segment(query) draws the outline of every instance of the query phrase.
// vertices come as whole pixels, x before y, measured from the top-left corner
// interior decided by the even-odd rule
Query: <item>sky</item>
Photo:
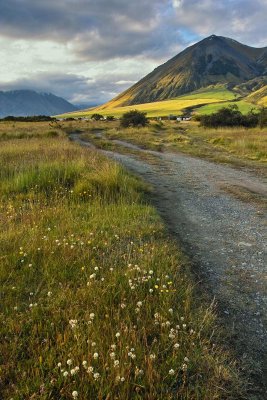
[[[65,98],[74,104],[101,104],[114,97],[133,84],[152,70],[190,45],[213,34],[229,37],[251,46],[260,47],[267,47],[267,0],[90,0],[0,0],[0,90],[32,89],[42,92],[49,92]]]

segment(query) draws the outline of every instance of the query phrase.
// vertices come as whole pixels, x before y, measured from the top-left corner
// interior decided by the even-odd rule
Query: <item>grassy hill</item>
[[[249,113],[251,109],[258,109],[257,105],[256,105],[244,100],[238,100],[234,102],[228,101],[227,101],[219,103],[214,103],[206,105],[197,109],[196,112],[199,114],[210,114],[218,111],[221,107],[226,107],[232,104],[236,104],[241,112],[245,114]]]
[[[267,85],[263,86],[263,87],[247,96],[247,100],[252,102],[261,106],[267,106]]]
[[[146,112],[148,117],[163,117],[172,114],[177,115],[181,114],[187,110],[191,111],[195,109],[198,113],[210,113],[217,110],[223,106],[231,104],[234,100],[242,112],[247,113],[255,106],[247,101],[239,100],[235,101],[237,95],[233,92],[227,89],[225,86],[220,85],[196,91],[173,99],[163,101],[140,104],[131,106],[119,107],[112,105],[108,107],[105,105],[92,109],[61,115],[61,117],[89,117],[95,113],[99,113],[105,116],[109,116],[112,115],[116,117],[121,117],[126,112],[133,109],[136,109],[143,112]]]

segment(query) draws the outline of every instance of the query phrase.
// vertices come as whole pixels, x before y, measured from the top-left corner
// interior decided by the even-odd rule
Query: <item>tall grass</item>
[[[30,123],[28,122],[0,121],[0,142],[5,141],[11,139],[21,139],[26,138],[28,139],[36,137],[40,138],[41,137],[47,137],[51,138],[59,136],[62,136],[62,132],[58,123],[52,122],[35,122]]]
[[[241,391],[236,368],[228,356],[217,344],[218,335],[213,312],[196,294],[193,281],[183,256],[166,236],[163,225],[153,209],[143,201],[144,185],[112,162],[91,151],[82,149],[62,138],[40,138],[9,140],[0,148],[0,213],[0,269],[1,291],[0,314],[1,331],[0,382],[0,399],[28,399],[151,399],[240,399]]]
[[[253,162],[256,167],[258,163],[265,163],[267,160],[267,129],[253,128],[248,129],[243,127],[214,129],[200,127],[197,122],[183,123],[178,123],[174,121],[165,121],[160,123],[152,121],[148,127],[142,128],[132,128],[122,129],[115,125],[111,126],[102,124],[104,136],[109,139],[121,139],[139,145],[144,148],[161,151],[167,150],[176,151],[180,151],[202,157],[207,157],[216,161],[230,162]],[[84,129],[82,136],[86,139],[92,140],[93,135],[90,129],[90,122]],[[95,145],[102,144],[95,139]]]

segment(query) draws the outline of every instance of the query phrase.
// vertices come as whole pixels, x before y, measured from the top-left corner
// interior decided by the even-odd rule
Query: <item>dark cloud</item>
[[[267,0],[227,0],[223,1],[205,0],[137,0],[133,1],[117,0],[17,0],[0,0],[0,35],[16,38],[28,38],[38,40],[49,40],[66,43],[72,51],[85,60],[102,60],[120,57],[125,58],[140,55],[157,58],[169,56],[171,51],[188,44],[191,34],[195,32],[199,35],[198,39],[211,33],[227,35],[252,44],[262,43],[266,38],[266,24]]]
[[[75,102],[105,102],[128,87],[148,72],[148,65],[152,64],[156,66],[179,52],[187,46],[213,33],[233,38],[249,45],[266,46],[267,42],[266,20],[267,10],[267,0],[226,0],[222,1],[206,0],[137,0],[133,1],[119,0],[0,0],[0,36],[7,44],[4,54],[9,58],[9,53],[13,56],[14,48],[20,49],[20,43],[9,49],[10,38],[16,40],[23,39],[33,49],[28,55],[21,52],[16,56],[22,67],[18,70],[13,66],[14,58],[10,57],[10,71],[15,71],[14,76],[20,77],[16,81],[0,86],[3,89],[31,88],[37,90],[49,91]],[[5,79],[8,79],[8,67],[2,63]],[[37,72],[41,70],[58,71],[53,73]],[[61,50],[62,59],[55,48]],[[44,50],[37,51],[35,46]],[[28,77],[22,79],[23,75]]]
[[[260,47],[267,45],[267,32],[266,28],[267,4],[267,0],[226,0],[222,1],[206,0],[197,1],[195,0],[172,0],[176,13],[172,23],[178,23],[183,27],[188,28],[192,31],[203,37],[213,34],[221,35],[234,38],[246,44]]]
[[[61,75],[63,74],[40,73],[30,77],[16,80],[11,83],[0,83],[0,90],[4,91],[26,89],[50,93],[57,95],[64,98],[73,103],[85,103],[100,104],[109,100],[133,84],[136,79],[128,81],[130,75],[122,74],[118,75],[116,74],[100,76],[96,79],[92,79],[73,74]],[[132,74],[132,78],[134,78],[134,74]]]
[[[28,0],[0,0],[0,35],[9,37],[42,40],[49,40],[66,43],[70,46],[71,50],[79,56],[88,60],[101,60],[119,57],[127,57],[137,55],[158,53],[164,46],[168,46],[173,37],[171,33],[167,35],[162,18],[169,7],[169,0],[137,0],[133,2],[128,2],[124,0],[48,0],[44,1]]]

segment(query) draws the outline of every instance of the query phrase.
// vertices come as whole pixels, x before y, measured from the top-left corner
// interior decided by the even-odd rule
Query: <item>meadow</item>
[[[102,121],[96,122],[81,123],[82,137],[94,142],[98,147],[104,147],[111,146],[111,141],[115,139],[124,140],[142,147],[148,149],[159,151],[179,151],[196,156],[207,158],[218,162],[239,164],[259,168],[266,166],[267,158],[267,129],[238,127],[234,128],[219,128],[215,129],[201,127],[198,122],[155,121],[151,121],[147,127],[141,128],[121,128],[118,122],[106,122]],[[102,139],[95,135],[96,131],[102,131]]]
[[[210,114],[216,112],[221,108],[223,107],[227,107],[230,105],[235,104],[243,114],[248,114],[251,110],[255,110],[254,111],[258,109],[258,106],[249,102],[250,101],[242,100],[238,100],[233,102],[226,101],[222,103],[214,103],[202,106],[202,107],[197,108],[196,113],[197,114],[202,114],[200,115],[206,114]]]
[[[219,86],[209,89],[196,91],[189,94],[178,97],[174,99],[150,103],[140,104],[131,106],[117,107],[116,104],[116,100],[110,102],[96,108],[63,115],[63,117],[89,117],[95,113],[99,113],[105,116],[109,116],[112,115],[116,117],[120,117],[127,111],[134,109],[147,113],[147,117],[163,117],[172,114],[177,115],[182,114],[188,109],[192,109],[196,108],[197,112],[201,105],[216,104],[221,107],[227,102],[235,100],[236,97],[234,93],[227,89]],[[249,103],[245,103],[250,110],[253,106]]]
[[[0,382],[0,398],[9,400],[36,399],[90,399],[109,400],[145,399],[149,400],[170,399],[241,399],[243,387],[237,368],[230,356],[219,344],[222,340],[212,305],[201,297],[199,288],[190,271],[190,265],[175,243],[169,238],[159,217],[146,199],[149,188],[117,164],[105,158],[97,152],[82,148],[68,140],[63,130],[74,127],[44,124],[14,125],[0,123],[0,226],[1,331]]]
[[[189,111],[195,114],[210,114],[217,111],[222,107],[226,107],[232,104],[236,104],[242,113],[246,114],[252,110],[257,110],[259,106],[248,97],[244,99],[240,99],[237,94],[227,89],[221,85],[217,85],[217,86],[200,90],[168,100],[122,107],[117,105],[116,99],[109,102],[101,106],[95,108],[62,115],[58,117],[72,117],[79,118],[90,117],[95,113],[99,113],[104,116],[112,116],[119,118],[126,112],[135,109],[146,113],[148,118],[165,117],[171,114],[176,115],[180,115]],[[264,100],[260,100],[259,105],[264,105]]]

